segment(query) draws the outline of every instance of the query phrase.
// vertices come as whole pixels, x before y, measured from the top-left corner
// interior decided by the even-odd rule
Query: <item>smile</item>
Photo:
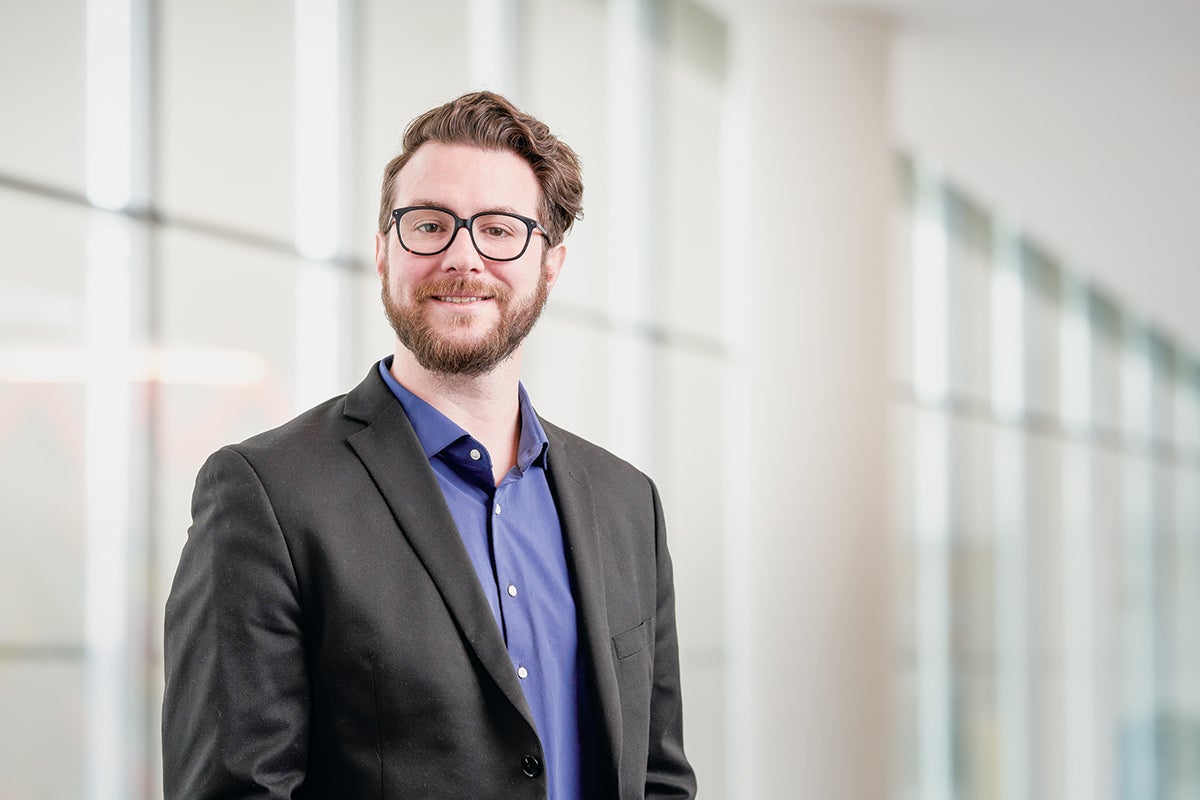
[[[487,297],[477,296],[435,296],[434,299],[443,302],[459,304],[464,304],[478,302],[491,299]]]

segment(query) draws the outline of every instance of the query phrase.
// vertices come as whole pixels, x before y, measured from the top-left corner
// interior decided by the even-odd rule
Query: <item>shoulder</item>
[[[347,439],[369,425],[388,410],[399,406],[379,376],[376,366],[371,368],[364,380],[348,393],[333,397],[299,414],[285,423],[221,449],[234,451],[253,466],[276,464],[296,468],[313,461],[337,461],[338,457],[347,455]]]
[[[353,420],[347,420],[344,412],[346,395],[339,395],[309,409],[280,425],[257,434],[229,447],[243,453],[261,454],[307,447],[317,443],[322,439],[346,435],[345,431],[360,428],[361,424],[353,424]]]
[[[605,486],[639,494],[644,492],[657,493],[652,479],[632,464],[602,447],[580,436],[540,418],[550,444],[548,460],[551,471],[566,470],[579,480],[585,480],[594,487]]]
[[[341,409],[344,399],[343,395],[327,401],[274,428],[259,433],[237,443],[226,444],[209,457],[207,467],[235,456],[234,461],[242,461],[263,479],[270,474],[303,472],[306,466],[317,460],[328,460],[331,455],[345,449],[345,438],[363,425],[346,418]]]
[[[257,434],[237,443],[226,444],[210,454],[198,471],[193,496],[193,514],[197,513],[198,503],[208,501],[239,506],[238,497],[247,505],[267,500],[293,499],[299,494],[311,492],[333,473],[344,471],[346,465],[337,463],[337,454],[345,450],[345,439],[354,420],[347,420],[338,408],[343,398],[333,398],[274,428]]]

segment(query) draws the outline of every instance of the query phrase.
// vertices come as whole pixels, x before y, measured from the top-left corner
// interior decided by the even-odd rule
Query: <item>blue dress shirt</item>
[[[546,476],[548,441],[523,386],[519,386],[521,428],[516,463],[496,486],[490,456],[483,444],[439,411],[400,385],[390,373],[391,356],[380,362],[381,375],[406,412],[434,472],[503,637],[533,717],[542,746],[550,800],[579,800],[584,797],[587,741],[591,740],[584,668],[578,645],[577,619],[559,518]]]

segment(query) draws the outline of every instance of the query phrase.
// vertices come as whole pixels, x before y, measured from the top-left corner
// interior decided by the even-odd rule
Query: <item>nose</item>
[[[442,269],[447,271],[476,272],[482,271],[484,266],[482,258],[476,249],[466,226],[460,226],[454,231],[450,244],[442,254]]]

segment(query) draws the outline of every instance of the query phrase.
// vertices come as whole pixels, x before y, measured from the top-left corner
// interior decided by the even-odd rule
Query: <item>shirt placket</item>
[[[528,588],[523,585],[522,574],[514,551],[511,530],[517,509],[505,506],[514,494],[512,481],[506,480],[494,492],[490,509],[493,547],[497,581],[509,655],[517,675],[523,684],[533,678],[533,661],[529,646],[528,620],[525,611],[526,597],[521,593]]]

